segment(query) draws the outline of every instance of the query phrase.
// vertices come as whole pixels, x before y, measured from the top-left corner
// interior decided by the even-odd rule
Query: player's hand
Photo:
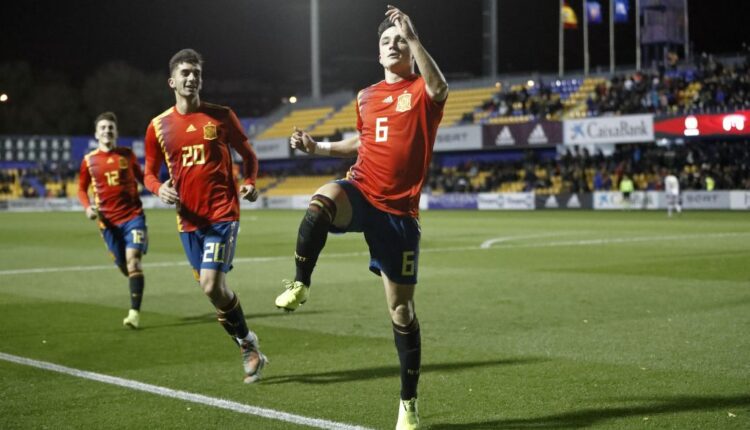
[[[309,134],[300,129],[295,126],[292,134],[290,138],[290,147],[293,149],[298,149],[303,152],[311,154],[314,154],[317,146],[317,143],[313,140]]]
[[[257,190],[254,185],[245,184],[241,186],[239,190],[241,198],[253,202],[257,200],[259,194]]]
[[[167,204],[176,204],[179,200],[179,196],[176,189],[174,188],[172,178],[160,185],[159,192],[159,197],[161,201]]]
[[[414,26],[409,17],[409,16],[404,13],[397,8],[391,5],[387,5],[387,10],[385,14],[398,30],[401,36],[408,41],[418,39]]]
[[[85,209],[85,214],[88,219],[93,220],[97,218],[98,216],[98,212],[97,207],[93,206],[90,206]]]

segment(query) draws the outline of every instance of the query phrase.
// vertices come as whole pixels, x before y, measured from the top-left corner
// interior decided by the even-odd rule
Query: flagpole
[[[587,76],[589,75],[589,67],[590,63],[589,54],[588,26],[588,15],[587,0],[582,0],[583,6],[583,22],[584,56],[584,75]]]
[[[564,0],[559,0],[559,35],[558,58],[558,73],[559,77],[562,77],[564,73],[564,31],[563,12]]]
[[[615,49],[614,18],[614,13],[615,9],[614,4],[615,0],[609,0],[609,21],[610,29],[609,27],[610,55],[610,73],[614,75],[615,69]]]
[[[684,32],[684,58],[686,62],[689,60],[689,30],[688,7],[688,1],[684,0],[684,27],[685,25]]]
[[[641,17],[640,0],[635,0],[635,9],[636,31],[636,70],[639,71],[641,70],[641,25],[640,27]]]

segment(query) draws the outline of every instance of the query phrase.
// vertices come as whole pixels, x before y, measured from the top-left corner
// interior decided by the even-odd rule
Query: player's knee
[[[415,318],[415,314],[412,307],[407,304],[398,304],[390,309],[391,318],[393,323],[399,326],[403,327],[407,327],[412,323]]]
[[[141,262],[140,258],[131,258],[127,260],[126,266],[127,274],[130,276],[134,275],[132,274],[142,273]]]
[[[306,220],[315,223],[322,219],[332,224],[336,216],[337,208],[335,202],[330,198],[322,194],[315,194],[312,198],[305,216]]]
[[[201,277],[199,281],[202,289],[205,294],[210,298],[215,297],[218,293],[220,289],[220,286],[216,279],[212,277]]]

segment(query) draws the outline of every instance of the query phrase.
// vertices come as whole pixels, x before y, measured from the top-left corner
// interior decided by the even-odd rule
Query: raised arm
[[[394,24],[403,38],[406,40],[413,55],[417,66],[426,83],[426,90],[431,99],[437,102],[442,102],[448,97],[448,85],[446,80],[436,63],[421,43],[416,33],[415,28],[409,17],[394,6],[388,5],[388,9],[385,14]]]

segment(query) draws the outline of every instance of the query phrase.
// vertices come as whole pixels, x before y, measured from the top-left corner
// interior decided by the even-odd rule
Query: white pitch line
[[[271,409],[248,405],[232,401],[168,388],[117,377],[67,367],[48,362],[44,362],[0,352],[0,359],[9,362],[64,374],[76,377],[113,385],[170,398],[181,400],[236,412],[320,429],[341,430],[371,430],[365,427],[297,415]]]
[[[682,235],[660,236],[647,236],[619,238],[603,238],[548,242],[544,242],[513,244],[506,244],[511,241],[544,237],[565,235],[569,233],[541,235],[513,236],[496,238],[485,241],[479,246],[470,246],[435,248],[425,248],[420,250],[421,253],[431,253],[454,252],[485,250],[498,250],[512,248],[538,248],[568,246],[581,246],[660,241],[673,241],[746,236],[750,235],[748,232],[728,232],[724,233]],[[0,276],[66,272],[110,270],[115,267],[111,265],[93,265],[91,266],[74,266],[20,269],[0,270]],[[271,257],[254,257],[234,258],[233,263],[258,263],[290,260],[290,256],[273,256]],[[326,259],[365,256],[369,256],[369,251],[361,252],[335,253],[322,254],[320,258]],[[188,266],[185,260],[176,262],[161,262],[143,263],[144,268]],[[499,243],[507,245],[501,246],[491,246]]]

